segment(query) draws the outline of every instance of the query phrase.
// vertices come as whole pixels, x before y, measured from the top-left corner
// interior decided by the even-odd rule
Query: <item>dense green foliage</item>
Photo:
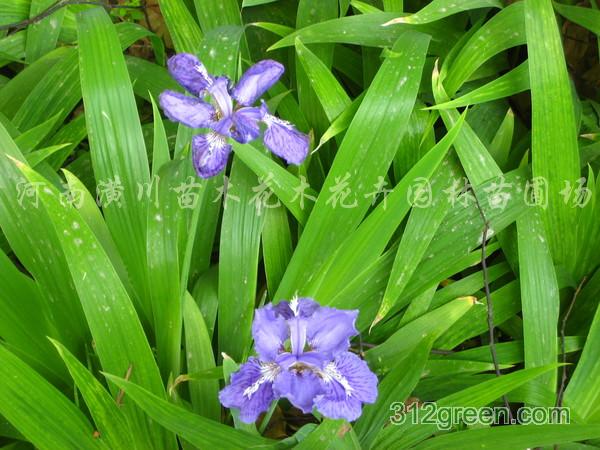
[[[82,449],[329,448],[333,449],[470,448],[518,449],[557,444],[569,449],[600,448],[600,207],[596,189],[600,157],[599,11],[595,4],[545,0],[165,0],[122,3],[133,7],[109,8],[69,2],[45,16],[53,0],[0,0],[0,449]],[[252,352],[251,326],[255,307],[295,296],[312,297],[323,305],[360,311],[352,347],[379,377],[379,397],[354,424],[303,414],[282,400],[253,426],[219,404],[218,392]],[[237,144],[226,172],[208,180],[197,177],[189,159],[192,130],[165,119],[155,101],[164,89],[181,90],[166,71],[166,58],[176,52],[196,53],[210,72],[236,80],[251,63],[270,57],[284,63],[286,75],[268,93],[269,108],[311,136],[311,154],[301,166],[287,166],[257,142]],[[505,398],[515,413],[520,406],[569,407],[571,424],[467,425],[461,421],[445,429],[413,419],[418,408],[411,408],[402,424],[389,424],[398,402],[434,401],[442,407],[501,406]],[[490,343],[490,318],[497,330]]]

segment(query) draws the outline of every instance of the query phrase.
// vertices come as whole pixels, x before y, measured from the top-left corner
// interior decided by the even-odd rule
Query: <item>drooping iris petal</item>
[[[355,420],[361,415],[363,403],[374,403],[377,397],[377,377],[371,372],[366,363],[353,353],[346,352],[337,356],[334,361],[327,364],[323,369],[321,382],[325,393],[315,397],[315,405],[319,412],[325,416],[334,419],[345,419],[349,421]]]
[[[276,61],[270,60],[262,60],[251,67],[244,73],[232,92],[233,97],[241,104],[245,106],[249,106],[256,102],[281,76],[285,70],[282,64]]]
[[[159,95],[159,102],[167,117],[173,121],[180,122],[185,125],[192,128],[201,128],[208,127],[212,122],[215,112],[214,108],[209,104],[202,101],[196,98],[186,96],[177,92],[166,90]]]
[[[323,388],[318,377],[311,370],[299,368],[282,371],[273,384],[273,389],[277,396],[281,397],[285,397],[296,407],[300,409],[305,413],[310,413],[312,410],[315,396],[323,394]]]
[[[293,164],[298,165],[302,163],[308,154],[309,144],[309,137],[299,131],[290,123],[269,114],[265,114],[263,121],[267,126],[263,140],[267,148],[276,155],[282,158],[289,164]]]
[[[254,140],[260,136],[260,122],[263,117],[263,113],[260,108],[250,107],[244,107],[234,112],[232,117],[234,128],[231,136],[237,141],[241,143],[246,143]]]
[[[350,346],[349,339],[358,334],[355,325],[356,319],[358,315],[358,310],[342,310],[334,308],[324,307],[319,307],[311,316],[308,320],[307,331],[307,338],[309,346],[313,349],[317,351],[325,354],[332,358],[342,352],[346,352]]]
[[[170,58],[167,63],[169,71],[174,79],[182,86],[191,93],[198,96],[213,82],[206,69],[196,56],[188,53],[179,53]]]
[[[230,80],[226,77],[217,77],[207,89],[215,101],[222,117],[230,117],[232,113],[233,103],[229,90],[229,86]]]
[[[220,401],[225,407],[232,408],[236,408],[240,410],[240,418],[243,422],[250,423],[255,422],[260,414],[266,411],[276,396],[273,390],[273,382],[279,374],[280,370],[276,364],[272,363],[263,363],[255,358],[250,358],[247,362],[240,367],[240,370],[232,375],[230,384],[219,392],[219,397]]]
[[[194,167],[198,175],[203,178],[209,178],[221,172],[225,167],[232,149],[230,144],[228,144],[225,137],[213,132],[206,134],[195,135],[192,139],[192,158]]]
[[[252,333],[254,340],[255,349],[261,360],[268,361],[274,361],[278,354],[282,352],[284,344],[289,334],[288,326],[284,318],[277,314],[272,305],[270,304],[262,308],[256,310],[252,327]]]

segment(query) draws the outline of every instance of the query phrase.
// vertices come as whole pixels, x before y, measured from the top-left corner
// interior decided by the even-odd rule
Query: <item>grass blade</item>
[[[0,377],[3,381],[0,385],[0,413],[8,419],[24,436],[38,448],[45,450],[54,450],[58,448],[67,450],[96,449],[108,449],[104,442],[93,438],[93,428],[81,411],[48,382],[10,352],[0,344]]]
[[[564,265],[570,270],[574,264],[573,249],[576,245],[575,213],[561,193],[566,184],[574,185],[579,176],[579,155],[577,143],[577,130],[570,83],[559,31],[551,0],[526,0],[524,3],[532,103],[532,167],[534,177],[541,177],[547,181],[548,207],[541,213],[546,227],[549,244],[555,263]]]

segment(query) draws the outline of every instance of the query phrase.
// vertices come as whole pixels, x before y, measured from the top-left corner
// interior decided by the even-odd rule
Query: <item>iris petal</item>
[[[276,117],[266,113],[263,119],[267,126],[263,140],[268,149],[276,155],[282,158],[289,164],[293,164],[298,165],[302,163],[308,154],[309,144],[309,137],[299,131],[291,124]]]
[[[278,315],[271,304],[256,310],[252,328],[252,334],[254,339],[255,349],[262,360],[269,361],[273,361],[283,349],[284,343],[288,337],[289,331],[288,326],[284,318]]]
[[[208,91],[212,96],[223,118],[224,117],[230,117],[232,113],[233,103],[232,99],[229,92],[229,86],[230,80],[226,77],[219,77],[214,79],[212,84],[207,88]]]
[[[232,95],[239,103],[245,106],[249,106],[256,102],[271,86],[276,83],[283,73],[284,69],[283,65],[276,61],[270,60],[263,60],[250,67],[242,76],[238,83],[233,90]]]
[[[353,353],[346,352],[337,356],[334,361],[330,363],[324,368],[321,382],[325,393],[315,397],[315,405],[322,414],[333,419],[345,419],[349,421],[355,420],[361,415],[363,403],[374,403],[377,397],[377,377],[371,372],[366,363]]]
[[[203,178],[209,178],[217,174],[223,170],[227,164],[228,158],[232,148],[227,142],[226,138],[216,133],[212,133],[196,135],[192,138],[192,158],[194,167],[198,175]]]
[[[232,136],[235,140],[241,143],[246,143],[255,140],[260,134],[260,120],[262,120],[263,114],[261,108],[249,107],[244,107],[234,112],[232,117],[233,119],[234,129]]]
[[[220,401],[225,407],[232,408],[236,408],[240,410],[240,418],[243,422],[250,423],[255,422],[260,414],[266,411],[276,396],[273,390],[273,381],[277,378],[280,369],[275,363],[261,363],[257,358],[250,358],[246,363],[241,366],[238,372],[232,374],[230,384],[219,392],[219,397]]]
[[[317,376],[309,370],[295,370],[283,371],[277,378],[273,385],[273,389],[276,394],[281,397],[285,397],[296,407],[300,409],[305,413],[311,413],[315,396],[319,395],[323,393],[323,388]]]
[[[324,353],[330,357],[334,357],[341,352],[346,352],[350,345],[349,339],[358,334],[355,325],[356,319],[358,315],[358,310],[342,310],[326,307],[319,307],[312,315],[308,321],[307,330],[307,337],[308,343],[314,350]]]
[[[173,121],[179,122],[191,128],[202,128],[207,127],[211,124],[215,112],[212,106],[196,98],[190,97],[174,91],[167,90],[161,93],[159,97],[159,102],[167,117]]]
[[[188,53],[179,53],[169,59],[167,65],[172,77],[182,86],[191,93],[197,96],[211,84],[212,80],[203,64],[199,61],[197,57]]]

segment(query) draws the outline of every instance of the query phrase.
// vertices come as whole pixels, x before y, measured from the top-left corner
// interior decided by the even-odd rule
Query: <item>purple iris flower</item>
[[[358,334],[355,326],[358,310],[342,310],[321,306],[312,299],[302,298],[274,305],[270,304],[256,311],[252,329],[257,357],[250,358],[231,378],[231,383],[220,392],[220,401],[226,407],[240,409],[240,420],[250,423],[256,421],[259,415],[267,410],[274,400],[284,397],[305,413],[310,413],[315,408],[326,417],[354,421],[361,415],[363,403],[373,403],[377,396],[377,378],[370,370],[365,362],[349,351],[350,338]]]
[[[209,133],[196,135],[192,138],[192,158],[195,169],[200,177],[209,178],[221,172],[225,167],[232,149],[228,137],[245,144],[256,139],[261,135],[261,122],[267,126],[263,136],[264,145],[273,153],[282,158],[289,164],[301,164],[307,156],[309,145],[309,137],[295,129],[293,125],[270,114],[264,100],[259,107],[251,106],[283,75],[284,67],[274,60],[263,60],[250,67],[243,75],[236,86],[232,87],[230,80],[225,76],[214,77],[209,74],[203,64],[193,54],[181,53],[170,58],[167,66],[174,79],[193,96],[189,96],[170,90],[164,91],[160,96],[160,104],[168,118],[192,128],[209,128]]]

